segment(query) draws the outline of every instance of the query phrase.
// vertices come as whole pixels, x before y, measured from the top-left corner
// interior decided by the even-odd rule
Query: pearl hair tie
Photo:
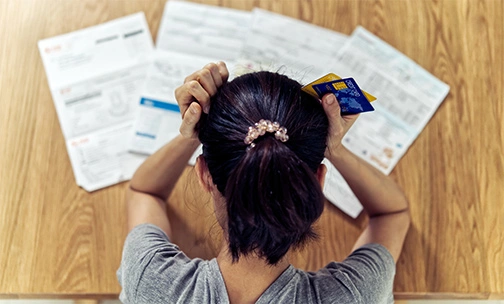
[[[268,120],[261,119],[260,121],[253,126],[249,127],[248,133],[244,140],[244,144],[250,145],[251,148],[255,146],[253,142],[254,140],[263,135],[267,132],[271,133],[275,133],[275,138],[281,142],[285,142],[290,138],[287,134],[287,130],[285,127],[281,127],[278,122],[272,122]]]

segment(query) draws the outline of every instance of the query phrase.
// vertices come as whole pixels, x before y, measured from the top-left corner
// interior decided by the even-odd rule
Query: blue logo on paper
[[[178,105],[172,103],[161,101],[146,98],[142,97],[140,101],[140,105],[166,110],[180,113],[180,109],[179,109]]]

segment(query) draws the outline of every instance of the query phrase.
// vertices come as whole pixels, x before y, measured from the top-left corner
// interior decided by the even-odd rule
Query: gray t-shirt
[[[216,258],[209,261],[198,259],[190,259],[175,245],[159,227],[149,224],[143,224],[136,227],[129,233],[124,246],[122,260],[117,275],[122,288],[120,300],[124,303],[229,303],[226,288]],[[255,303],[393,303],[392,289],[395,272],[395,263],[390,253],[380,244],[368,244],[356,250],[341,263],[333,262],[315,272],[306,272],[290,266],[269,286]]]

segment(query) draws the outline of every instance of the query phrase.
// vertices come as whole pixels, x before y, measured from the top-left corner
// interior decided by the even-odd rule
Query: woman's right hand
[[[210,107],[210,98],[217,93],[217,89],[225,83],[226,83],[229,76],[229,71],[223,61],[216,63],[210,63],[206,65],[202,69],[197,71],[185,78],[184,84],[175,90],[175,95],[183,120],[180,129],[180,133],[187,138],[197,138],[198,134],[196,128],[196,126],[203,112],[208,114]]]
[[[325,157],[330,159],[331,155],[333,157],[338,155],[343,147],[341,143],[342,138],[353,124],[358,117],[360,115],[358,114],[341,116],[340,111],[340,107],[334,94],[330,93],[322,96],[322,105],[325,111],[329,121],[329,128],[327,146],[325,153]]]

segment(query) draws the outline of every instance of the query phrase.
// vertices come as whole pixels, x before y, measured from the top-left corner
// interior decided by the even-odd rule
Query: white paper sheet
[[[157,50],[154,55],[136,110],[136,118],[131,141],[129,147],[130,151],[149,155],[153,153],[179,134],[179,129],[181,122],[181,115],[175,97],[175,89],[182,85],[185,77],[200,69],[209,62],[215,62],[216,60],[212,58],[193,56],[174,52],[170,52]],[[201,155],[201,147],[193,155],[189,163],[194,165],[196,156]],[[232,65],[227,68],[233,69]]]
[[[363,209],[362,205],[337,169],[326,159],[324,159],[323,164],[325,164],[327,168],[326,178],[323,191],[327,199],[341,210],[351,217],[356,218],[360,213]]]
[[[373,104],[375,112],[362,113],[354,125],[343,139],[344,146],[385,174],[389,174],[425,126],[449,91],[449,87],[422,68],[410,59],[363,28],[359,26],[353,33],[342,48],[335,61],[329,65],[333,72],[343,77],[352,77],[358,82],[359,86],[378,98]],[[362,206],[342,177],[326,159],[325,163],[328,168],[328,176],[324,192],[327,198],[350,216],[355,217],[361,212]]]
[[[49,85],[67,147],[77,184],[88,191],[93,191],[131,178],[132,174],[145,157],[127,153],[127,135],[131,132],[134,115],[134,109],[147,72],[148,63],[153,47],[152,39],[143,13],[138,13],[102,24],[63,35],[39,41],[38,45],[46,72]]]
[[[218,60],[233,61],[237,59],[242,49],[243,44],[248,32],[251,18],[250,12],[226,8],[179,1],[168,1],[165,6],[163,16],[156,40],[156,45],[158,50],[172,51],[187,54],[214,58]]]
[[[323,28],[292,18],[256,8],[253,12],[252,25],[244,46],[241,58],[237,64],[238,74],[243,74],[250,71],[261,70],[277,71],[303,83],[307,83],[328,73],[327,64],[332,61],[347,39],[346,35]]]
[[[362,114],[344,138],[343,143],[349,150],[371,164],[385,174],[389,174],[425,126],[449,92],[449,86],[429,73],[413,61],[363,28],[358,27],[341,50],[331,70],[343,77],[352,77],[358,82],[359,86],[377,97],[377,101],[372,103],[376,111]]]

